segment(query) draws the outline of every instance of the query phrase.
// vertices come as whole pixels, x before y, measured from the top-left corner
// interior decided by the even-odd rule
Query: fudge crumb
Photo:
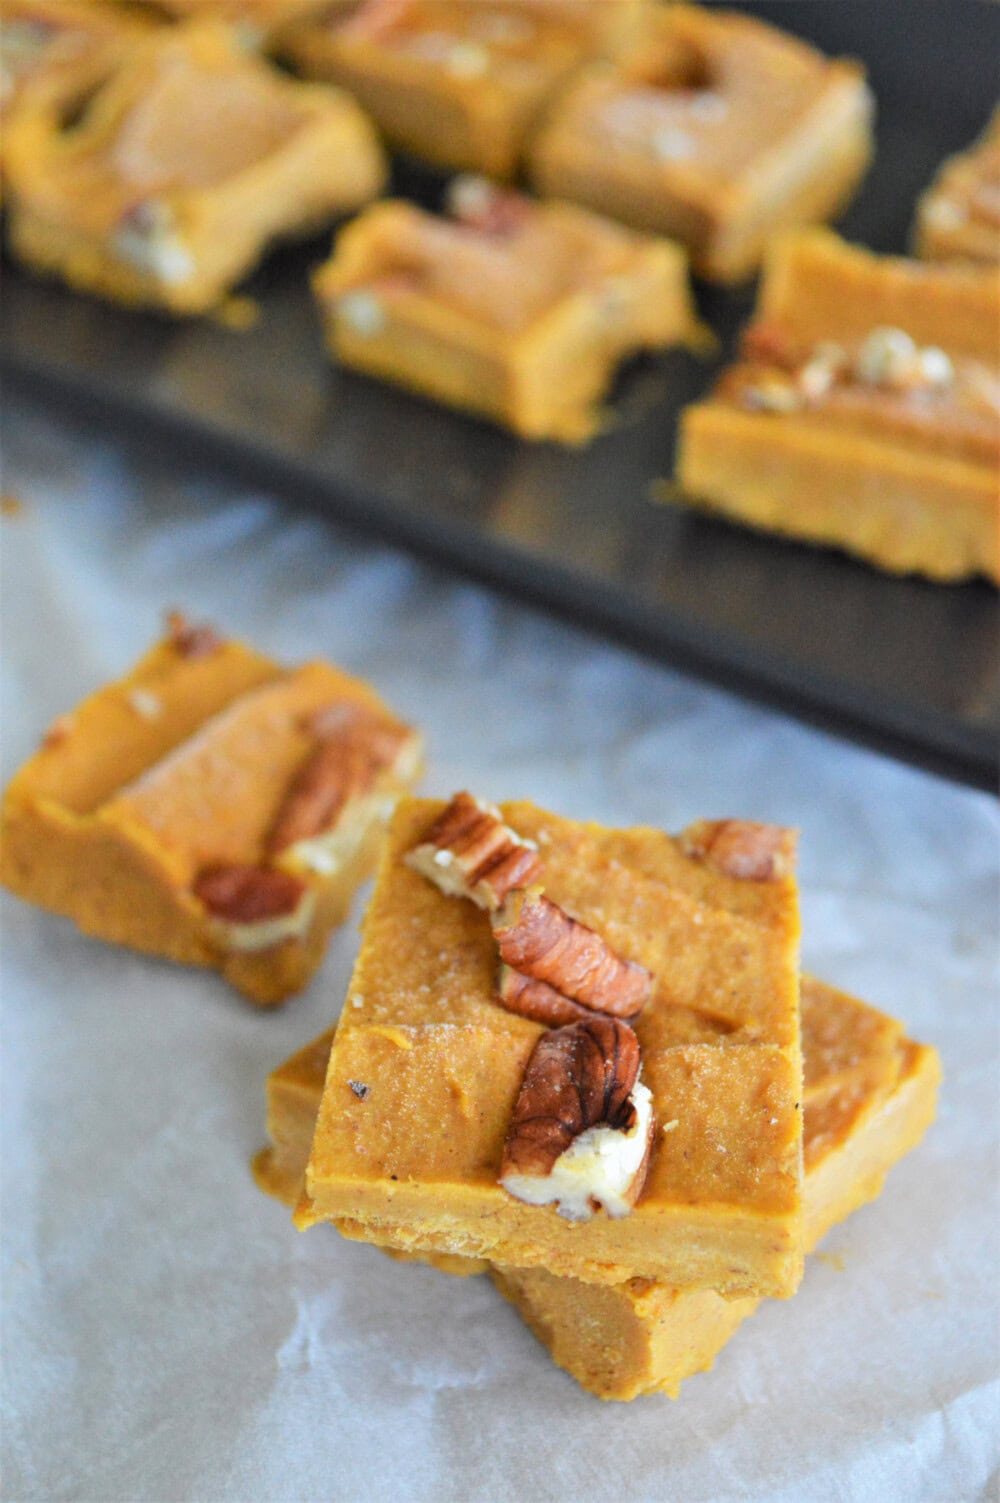
[[[354,1080],[349,1080],[348,1084],[354,1095],[360,1100],[365,1100],[370,1093],[370,1087],[366,1084],[362,1082]]]
[[[0,515],[7,517],[15,517],[24,513],[24,504],[18,496],[11,492],[7,492],[0,496]]]

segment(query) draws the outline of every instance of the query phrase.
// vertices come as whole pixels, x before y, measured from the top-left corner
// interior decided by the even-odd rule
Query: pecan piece
[[[592,1010],[623,1018],[636,1017],[650,996],[652,977],[642,965],[620,958],[596,931],[571,917],[536,887],[513,891],[492,921],[501,958],[507,965],[537,981],[546,982],[558,992]]]
[[[406,863],[429,880],[447,895],[467,898],[489,912],[498,909],[511,891],[537,879],[541,872],[541,862],[534,847],[504,824],[499,810],[463,791],[457,794],[430,828],[424,841],[406,855]]]
[[[269,948],[288,939],[301,937],[310,923],[315,903],[315,895],[298,876],[277,869],[250,865],[218,864],[204,869],[196,876],[192,891],[209,913],[215,934],[231,949],[253,951]]]
[[[730,819],[717,821],[702,820],[690,825],[679,837],[680,847],[687,856],[702,860],[723,875],[746,880],[776,880],[791,874],[795,868],[797,831],[769,824]]]
[[[640,1195],[648,1166],[654,1128],[651,1094],[639,1079],[640,1055],[638,1040],[629,1025],[610,1017],[596,1017],[542,1034],[529,1060],[504,1144],[500,1182],[511,1195],[531,1205],[555,1204],[558,1213],[569,1220],[586,1220],[601,1206],[614,1218],[627,1215]]]
[[[223,640],[209,624],[191,624],[182,612],[174,610],[167,613],[166,620],[168,640],[181,657],[194,660],[211,655],[223,645]]]
[[[369,794],[380,773],[393,765],[416,740],[408,728],[381,718],[358,704],[345,703],[327,706],[313,713],[307,725],[320,739],[291,782],[264,845],[267,857],[275,858],[300,842],[311,841],[333,829],[348,804]]]
[[[497,977],[497,998],[507,1010],[552,1027],[559,1027],[595,1016],[594,1012],[569,998],[544,981],[536,980],[502,963]]]
[[[447,208],[450,215],[465,227],[489,236],[505,237],[514,233],[528,222],[533,211],[532,201],[524,195],[498,186],[486,178],[473,174],[461,174],[449,183],[447,195]]]

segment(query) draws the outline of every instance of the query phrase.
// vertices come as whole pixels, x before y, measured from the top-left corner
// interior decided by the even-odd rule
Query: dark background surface
[[[262,305],[255,327],[240,334],[209,321],[181,324],[109,307],[5,266],[0,332],[0,363],[10,384],[178,447],[179,454],[213,458],[253,480],[568,615],[583,624],[801,716],[957,778],[993,788],[1000,745],[1000,675],[997,592],[983,582],[946,586],[886,576],[846,557],[765,536],[649,500],[652,483],[671,473],[677,411],[706,390],[751,307],[752,293],[699,288],[702,312],[723,340],[719,360],[708,363],[679,353],[633,363],[616,385],[610,431],[581,451],[533,445],[415,397],[327,365],[306,282],[307,271],[327,253],[329,237],[274,254],[246,288]],[[779,0],[742,7],[817,43],[865,60],[879,104],[877,161],[840,226],[846,235],[886,252],[905,250],[916,198],[944,156],[967,145],[981,129],[994,103],[1000,42],[1000,8],[986,0]],[[397,165],[396,188],[433,205],[442,180],[410,164]]]

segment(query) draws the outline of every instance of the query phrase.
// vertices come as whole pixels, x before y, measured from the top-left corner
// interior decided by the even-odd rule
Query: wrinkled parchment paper
[[[162,607],[180,605],[290,661],[322,654],[367,677],[429,736],[430,792],[469,786],[486,797],[527,796],[569,815],[677,829],[695,817],[731,814],[801,826],[806,967],[894,1013],[942,1051],[946,1075],[940,1119],[918,1151],[893,1171],[882,1198],[833,1232],[792,1302],[770,1302],[681,1396],[602,1406],[561,1373],[488,1283],[396,1264],[322,1226],[303,1235],[254,1187],[247,1161],[263,1139],[263,1084],[270,1068],[336,1017],[352,964],[364,894],[308,992],[277,1013],[259,1014],[214,977],[108,948],[6,896],[3,901],[3,1321],[5,1498],[99,1503],[519,1500],[906,1500],[997,1496],[997,810],[992,800],[850,746],[595,640],[367,541],[185,467],[182,454],[151,457],[90,427],[8,405],[5,489],[21,495],[23,511],[3,518],[3,764],[8,777],[53,717],[128,664],[157,633]]]

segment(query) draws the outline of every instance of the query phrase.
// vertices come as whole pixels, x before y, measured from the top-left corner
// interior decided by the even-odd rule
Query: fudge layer
[[[947,160],[918,204],[915,232],[915,248],[917,256],[934,261],[964,260],[995,266],[1000,262],[1000,111],[998,107],[980,140],[969,150]]]
[[[363,943],[337,1031],[296,1221],[302,1227],[333,1219],[344,1232],[400,1251],[478,1257],[614,1285],[636,1275],[725,1293],[791,1295],[801,1276],[801,1061],[799,1034],[797,886],[791,873],[760,881],[718,876],[693,844],[647,831],[617,832],[567,821],[524,803],[504,805],[503,818],[516,835],[537,844],[547,896],[599,932],[618,955],[652,972],[652,994],[634,1026],[642,1051],[642,1080],[652,1093],[658,1125],[644,1191],[632,1214],[570,1224],[551,1208],[522,1204],[497,1184],[504,1140],[529,1057],[543,1031],[539,1024],[502,1008],[495,1000],[496,948],[488,917],[471,903],[445,896],[403,860],[444,808],[434,801],[404,800],[394,818],[363,927]],[[721,905],[735,888],[734,905],[767,912],[764,922],[725,911]],[[677,873],[688,872],[694,893],[719,892],[709,903],[683,889]]]
[[[55,110],[21,111],[6,134],[5,159],[11,197],[11,243],[16,256],[37,270],[57,274],[74,286],[125,302],[158,305],[178,314],[208,310],[252,268],[273,238],[310,232],[377,196],[383,185],[387,168],[373,128],[357,104],[339,91],[293,81],[242,49],[224,24],[207,22],[159,29],[132,51],[128,60],[93,97],[79,125],[65,130]]]
[[[404,202],[387,201],[370,208],[339,234],[333,257],[316,274],[314,283],[329,348],[339,362],[508,426],[526,438],[576,442],[590,437],[600,423],[599,405],[621,360],[637,352],[699,341],[683,251],[667,242],[638,235],[573,205],[533,202],[493,190],[480,180],[464,181],[455,194],[473,200],[474,211],[467,221],[440,218]]]
[[[154,647],[126,677],[101,689],[50,728],[42,746],[9,783],[0,813],[0,881],[37,906],[71,917],[86,934],[175,960],[219,969],[230,983],[259,1004],[278,1003],[305,984],[323,957],[330,929],[344,919],[352,894],[371,869],[382,830],[398,794],[417,774],[421,744],[365,684],[320,661],[289,670],[237,642],[223,642],[193,628]]]
[[[746,523],[850,551],[891,572],[917,572],[942,581],[977,574],[999,579],[997,470],[1000,463],[1000,286],[994,272],[962,266],[940,266],[877,255],[844,243],[830,232],[814,230],[784,237],[769,253],[754,321],[744,333],[741,361],[724,373],[711,397],[686,409],[681,420],[677,480],[686,499]]]
[[[936,1052],[906,1039],[897,1021],[812,978],[802,977],[801,998],[804,1080],[805,1244],[811,1250],[834,1224],[879,1193],[887,1169],[915,1145],[933,1118],[940,1068]],[[520,1270],[491,1267],[496,1287],[512,1302],[558,1363],[597,1396],[622,1400],[661,1390],[675,1396],[683,1379],[708,1368],[735,1329],[756,1309],[756,1299],[726,1300],[709,1291],[679,1291],[641,1278],[610,1289],[560,1277],[541,1269]],[[304,1174],[334,1035],[331,1028],[276,1069],[267,1082],[267,1121],[270,1143],[253,1162],[260,1188],[293,1206]],[[432,1257],[431,1261],[451,1273],[474,1274],[490,1267],[478,1259]]]
[[[360,100],[393,146],[445,168],[478,171],[498,179],[510,179],[517,170],[527,135],[546,100],[580,64],[613,44],[643,6],[632,1],[600,6],[519,0],[368,0],[313,19],[282,34],[282,52],[306,75],[340,84]]]
[[[756,270],[768,237],[781,227],[819,222],[833,216],[853,191],[872,154],[872,102],[860,64],[828,59],[802,42],[756,20],[734,13],[678,4],[662,8],[644,30],[642,41],[612,65],[588,67],[557,99],[529,149],[530,173],[539,192],[579,202],[641,229],[667,235],[686,244],[697,273],[726,283],[744,278]]]

